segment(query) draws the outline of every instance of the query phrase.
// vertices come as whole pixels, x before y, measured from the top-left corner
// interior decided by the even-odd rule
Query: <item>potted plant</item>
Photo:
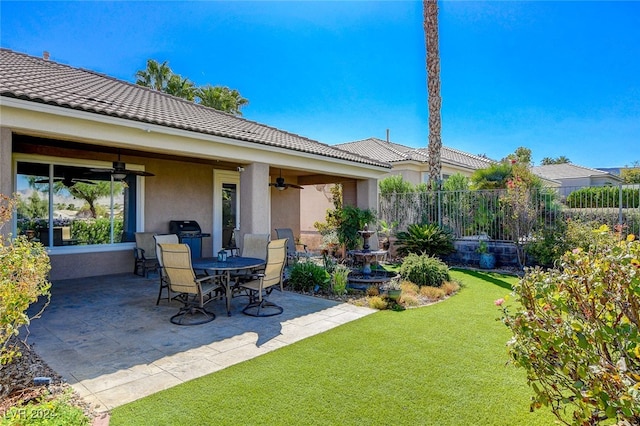
[[[489,252],[489,248],[487,242],[484,240],[480,240],[478,247],[475,251],[480,254],[479,260],[479,264],[480,268],[485,269],[494,269],[496,261],[494,253]]]
[[[400,297],[401,294],[400,281],[399,277],[393,277],[387,284],[387,296],[392,300],[397,301]]]

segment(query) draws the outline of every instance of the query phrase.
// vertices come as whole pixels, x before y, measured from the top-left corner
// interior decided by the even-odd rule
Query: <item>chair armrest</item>
[[[145,260],[144,251],[144,249],[138,247],[134,247],[134,255],[136,259]]]

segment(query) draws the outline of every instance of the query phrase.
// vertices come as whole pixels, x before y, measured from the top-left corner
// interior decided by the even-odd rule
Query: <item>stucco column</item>
[[[13,193],[12,166],[12,133],[10,129],[3,126],[0,130],[0,193],[10,197]],[[7,223],[0,231],[6,238],[11,231],[11,224]]]
[[[377,214],[378,206],[378,181],[375,179],[367,179],[365,180],[358,180],[356,185],[357,195],[357,202],[356,206],[361,209],[369,209],[374,210]]]
[[[12,176],[12,133],[10,129],[3,126],[0,130],[0,193],[9,196],[13,193]]]
[[[240,175],[240,233],[242,237],[246,233],[270,233],[270,224],[269,179],[269,168],[268,164],[260,163],[253,163],[244,167],[244,171]]]

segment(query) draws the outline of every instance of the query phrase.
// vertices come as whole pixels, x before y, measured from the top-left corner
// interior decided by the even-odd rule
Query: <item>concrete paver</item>
[[[107,276],[53,282],[51,302],[40,318],[31,322],[29,340],[38,354],[88,401],[96,405],[98,410],[105,412],[113,408],[140,398],[255,357],[375,312],[371,309],[293,293],[274,291],[268,298],[284,308],[283,314],[274,317],[258,318],[244,316],[241,311],[247,299],[241,297],[232,299],[232,315],[227,317],[223,301],[211,302],[207,307],[218,315],[214,321],[196,326],[178,326],[169,322],[169,318],[179,310],[179,303],[163,301],[155,305],[158,288],[158,277],[143,278],[129,273]],[[41,306],[37,304],[31,308],[34,312]]]

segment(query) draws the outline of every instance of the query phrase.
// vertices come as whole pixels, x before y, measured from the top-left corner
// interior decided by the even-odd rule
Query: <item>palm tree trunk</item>
[[[441,106],[440,83],[440,66],[438,34],[438,9],[437,0],[423,0],[423,18],[426,47],[426,63],[428,98],[429,128],[428,153],[428,159],[430,178],[429,184],[430,188],[434,190],[439,189],[440,184],[441,166],[441,149],[442,145],[441,134]]]

